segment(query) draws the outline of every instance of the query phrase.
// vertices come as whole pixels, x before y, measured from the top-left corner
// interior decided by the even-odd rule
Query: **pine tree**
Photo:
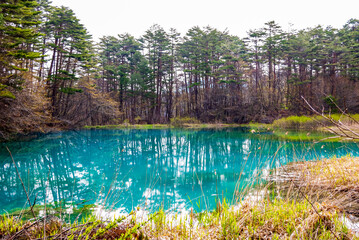
[[[82,24],[81,25],[72,10],[64,7],[59,8],[55,8],[51,9],[50,14],[46,23],[46,30],[45,34],[49,37],[47,45],[48,49],[51,53],[51,57],[49,60],[49,67],[47,77],[47,83],[49,87],[49,91],[48,93],[51,98],[52,112],[53,116],[62,116],[66,115],[67,107],[69,99],[69,95],[82,91],[76,87],[75,82],[79,79],[79,74],[83,74],[83,71],[88,69],[87,63],[90,62],[91,55],[90,51],[91,47],[90,36]]]
[[[16,0],[6,1],[2,0],[0,3],[0,97],[7,97],[14,98],[14,95],[7,89],[9,86],[15,89],[21,89],[22,84],[25,80],[24,73],[29,70],[29,61],[39,58],[40,54],[37,52],[33,51],[31,46],[35,43],[39,35],[36,28],[40,23],[38,18],[39,12],[35,10],[37,3],[36,1],[28,1],[24,0],[14,1]]]

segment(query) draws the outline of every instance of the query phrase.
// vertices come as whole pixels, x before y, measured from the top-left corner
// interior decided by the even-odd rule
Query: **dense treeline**
[[[359,111],[358,93],[359,67],[359,20],[351,19],[340,29],[319,26],[313,29],[285,31],[273,21],[265,23],[263,28],[249,31],[247,38],[240,38],[210,27],[193,27],[182,37],[174,28],[167,31],[155,24],[138,39],[126,33],[115,36],[104,36],[98,43],[94,43],[86,29],[79,21],[72,10],[65,7],[54,7],[46,0],[0,0],[0,105],[2,113],[0,117],[0,134],[33,130],[37,127],[57,125],[72,126],[117,123],[125,121],[132,123],[167,123],[174,117],[192,117],[204,122],[226,122],[271,121],[280,115],[309,113],[302,101],[302,96],[315,106],[328,110],[336,104],[353,112]]]

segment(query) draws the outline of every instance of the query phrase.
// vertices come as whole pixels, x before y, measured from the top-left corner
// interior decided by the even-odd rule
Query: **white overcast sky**
[[[294,29],[303,29],[320,25],[340,28],[351,18],[359,18],[359,0],[343,0],[339,1],[327,0],[222,0],[215,1],[209,0],[91,0],[52,0],[54,6],[62,5],[73,9],[76,15],[86,27],[95,40],[105,35],[115,35],[123,33],[129,33],[137,37],[141,36],[152,24],[159,24],[166,30],[172,27],[184,35],[188,29],[194,26],[210,26],[222,30],[228,29],[231,34],[244,38],[249,30],[263,27],[265,22],[274,20],[287,31],[291,23]]]

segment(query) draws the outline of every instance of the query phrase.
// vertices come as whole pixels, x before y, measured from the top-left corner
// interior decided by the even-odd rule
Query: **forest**
[[[304,97],[313,107],[327,111],[335,111],[337,106],[351,113],[359,112],[359,19],[350,19],[339,29],[327,26],[298,30],[285,30],[274,21],[265,22],[262,28],[249,31],[246,37],[241,38],[208,26],[202,27],[194,26],[183,36],[174,28],[167,30],[156,24],[149,28],[141,37],[137,38],[128,33],[122,33],[116,36],[104,36],[96,43],[72,10],[66,7],[52,6],[49,0],[0,0],[0,138],[7,138],[9,134],[47,131],[47,129],[65,129],[93,125],[118,124],[124,123],[139,124],[169,123],[171,119],[189,117],[205,123],[239,123],[258,122],[269,123],[280,117],[291,115],[302,115],[311,113],[303,102]]]

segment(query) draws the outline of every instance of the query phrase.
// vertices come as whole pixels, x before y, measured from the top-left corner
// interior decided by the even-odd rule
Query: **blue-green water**
[[[295,142],[279,140],[269,134],[253,134],[244,129],[218,130],[168,130],[85,130],[54,133],[30,141],[5,143],[0,144],[0,214],[15,208],[21,208],[27,205],[26,196],[11,159],[5,147],[10,148],[32,202],[36,199],[36,204],[43,204],[46,196],[46,202],[58,202],[62,201],[80,203],[85,200],[89,203],[102,204],[110,208],[119,209],[129,212],[137,206],[155,210],[162,206],[166,209],[194,208],[195,210],[214,209],[216,197],[233,200],[236,187],[240,189],[250,183],[260,169],[266,169],[293,161],[304,160],[312,160],[326,157],[348,155],[359,156],[359,149],[356,143],[329,143]]]

